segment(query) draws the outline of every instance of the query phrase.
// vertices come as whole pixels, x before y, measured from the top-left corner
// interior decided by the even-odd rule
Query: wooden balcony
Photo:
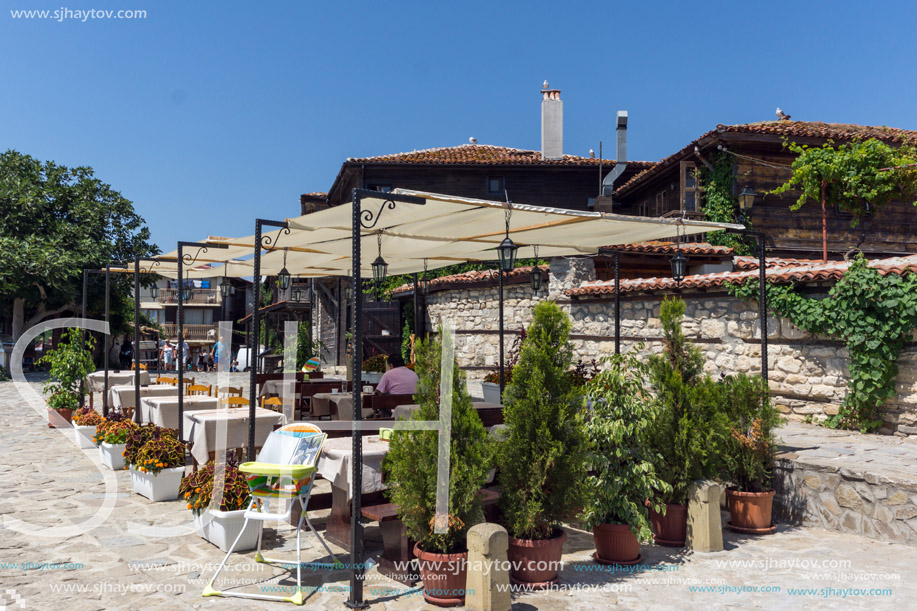
[[[217,307],[221,305],[221,296],[219,290],[213,289],[192,289],[190,299],[184,301],[184,305],[210,305]],[[178,289],[160,289],[158,301],[164,304],[170,304],[177,305],[178,301]]]
[[[190,342],[195,341],[216,341],[218,330],[216,324],[184,324],[185,339]],[[178,325],[175,323],[167,323],[162,325],[166,332],[166,337],[170,339],[178,337]]]

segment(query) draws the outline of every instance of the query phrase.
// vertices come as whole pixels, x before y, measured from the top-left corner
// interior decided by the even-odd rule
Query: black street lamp
[[[228,277],[224,276],[220,283],[219,287],[220,287],[221,296],[225,299],[229,297],[231,293],[232,287],[231,282]]]
[[[739,206],[740,210],[747,213],[752,208],[756,194],[747,184],[738,195]]]
[[[670,261],[672,272],[672,276],[678,285],[685,279],[687,264],[687,259],[681,252],[679,248]]]
[[[158,299],[159,293],[159,287],[155,284],[150,287],[150,290],[151,298],[155,300]]]
[[[500,267],[503,272],[508,273],[514,269],[515,262],[515,258],[518,247],[508,236],[508,234],[498,247],[500,259]]]
[[[191,286],[182,286],[181,291],[181,295],[182,301],[190,301],[192,292]]]
[[[382,233],[381,231],[377,234],[378,256],[371,264],[372,272],[378,294],[381,288],[382,283],[385,279],[387,275],[387,269],[388,265],[381,255],[381,249]],[[379,295],[377,294],[377,299],[379,299]]]
[[[541,289],[543,279],[540,267],[538,265],[538,247],[535,245],[534,252],[534,262],[531,271],[531,287],[534,293]]]

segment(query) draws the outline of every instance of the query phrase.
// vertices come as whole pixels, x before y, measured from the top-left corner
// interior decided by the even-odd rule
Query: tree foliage
[[[662,355],[651,355],[648,359],[649,380],[656,393],[657,408],[656,417],[649,434],[652,447],[662,457],[663,465],[659,475],[672,488],[666,498],[668,503],[686,504],[689,486],[693,481],[718,475],[722,468],[721,450],[727,430],[726,416],[722,406],[724,401],[722,388],[703,372],[703,359],[700,349],[686,340],[681,326],[685,310],[685,302],[679,298],[665,299],[659,309],[664,338],[664,349]]]
[[[477,494],[486,482],[491,453],[486,431],[468,395],[464,373],[455,362],[453,366],[452,395],[452,420],[449,485],[449,527],[446,534],[433,534],[436,500],[438,431],[395,431],[390,442],[390,449],[382,464],[389,486],[385,493],[392,502],[399,504],[399,515],[410,537],[418,542],[423,550],[438,553],[454,553],[466,550],[466,535],[470,527],[483,521],[483,512]],[[418,382],[414,398],[420,406],[412,418],[426,421],[439,420],[442,347],[440,341],[432,339],[417,342],[415,348]]]
[[[73,311],[80,300],[83,268],[101,268],[107,264],[131,259],[137,254],[148,256],[159,252],[149,241],[149,231],[129,200],[96,177],[90,167],[69,168],[52,162],[42,162],[30,156],[10,150],[0,154],[0,307],[13,310],[17,335],[27,327],[64,311]],[[132,278],[124,274],[112,274],[111,320],[113,334],[124,330],[126,321],[132,319]],[[93,278],[90,311],[99,312],[105,285]]]
[[[591,410],[583,411],[584,427],[589,444],[587,467],[590,474],[586,479],[587,501],[582,515],[585,529],[604,523],[629,525],[634,534],[643,541],[650,538],[648,510],[644,502],[649,499],[657,511],[662,511],[660,495],[670,491],[670,486],[659,477],[657,470],[662,460],[649,443],[648,433],[655,416],[655,409],[651,397],[647,395],[646,367],[633,354],[625,355],[614,355],[603,360],[608,367],[587,384],[587,395],[591,401]]]
[[[48,406],[55,410],[66,409],[76,410],[79,406],[81,398],[88,394],[88,390],[81,386],[81,381],[95,369],[91,354],[95,339],[88,335],[84,343],[81,330],[72,327],[63,332],[62,339],[56,347],[40,358],[38,362],[50,364],[50,379],[44,384],[43,391],[49,395],[47,400]]]
[[[909,144],[895,147],[873,138],[864,141],[858,140],[837,146],[830,140],[820,147],[811,147],[794,143],[785,143],[786,148],[798,155],[792,164],[792,177],[773,192],[782,193],[795,189],[800,191],[799,199],[790,208],[797,211],[809,200],[820,202],[822,198],[822,187],[824,183],[826,202],[853,214],[853,227],[869,211],[878,209],[892,201],[913,201],[917,190],[917,168],[902,167],[917,163],[917,150]]]
[[[882,423],[879,411],[883,403],[895,395],[895,382],[898,372],[897,359],[917,324],[917,273],[883,275],[869,266],[866,258],[860,254],[851,264],[845,273],[824,299],[804,297],[791,285],[767,285],[768,308],[809,333],[824,334],[843,341],[850,356],[850,380],[847,394],[837,414],[826,421],[829,426],[861,430],[867,432],[876,430]],[[730,294],[750,301],[758,298],[757,283],[747,282],[739,286],[729,285]]]
[[[726,461],[725,475],[743,492],[764,492],[772,489],[772,471],[776,449],[776,442],[773,431],[782,420],[770,400],[767,385],[760,376],[750,376],[741,373],[728,377],[721,382],[725,395],[724,407],[730,419],[730,433],[726,440],[724,456]]]
[[[508,428],[506,437],[499,445],[497,462],[502,490],[501,504],[509,533],[515,538],[540,540],[550,538],[561,521],[570,517],[581,509],[584,490],[586,439],[576,416],[583,407],[583,398],[568,372],[572,363],[572,346],[569,339],[571,324],[568,316],[553,302],[543,301],[533,309],[533,321],[527,330],[518,362],[513,370],[512,382],[504,391],[504,421]]]
[[[733,194],[734,172],[734,161],[728,153],[717,153],[711,156],[712,170],[705,167],[699,169],[699,183],[704,192],[703,212],[705,221],[731,223],[744,222],[750,228],[749,219],[740,219],[738,200]],[[705,240],[712,244],[732,247],[737,255],[752,255],[752,247],[747,237],[720,231],[706,233]]]

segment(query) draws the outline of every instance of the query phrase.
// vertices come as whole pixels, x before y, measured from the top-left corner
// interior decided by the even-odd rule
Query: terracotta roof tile
[[[463,285],[469,285],[498,279],[496,270],[477,270],[431,279],[428,286],[430,291],[444,290],[448,288],[453,288]],[[528,278],[531,273],[532,267],[517,267],[504,277],[508,282]],[[413,284],[404,284],[392,290],[392,294],[400,294],[409,292],[413,290]],[[539,268],[544,272],[548,271],[549,265],[540,265]]]
[[[822,263],[822,260],[818,259],[773,258],[768,256],[765,261],[766,267],[770,268],[777,267],[785,267],[797,265],[812,265]],[[732,259],[736,270],[745,270],[758,269],[759,265],[759,261],[757,257],[745,256],[737,256]]]
[[[664,277],[621,280],[621,293],[627,292],[682,289],[705,289],[722,287],[726,282],[743,283],[748,280],[755,280],[759,277],[757,269],[747,269],[742,271],[724,272],[687,276],[678,286],[672,278]],[[785,266],[768,267],[766,274],[767,282],[775,284],[786,284],[798,282],[814,282],[840,279],[850,264],[844,261],[824,263],[820,261],[799,261],[798,263]],[[904,257],[899,257],[870,261],[868,266],[875,269],[882,275],[890,274],[917,273],[917,254]],[[580,287],[568,289],[564,292],[567,296],[578,297],[598,296],[614,294],[614,281],[600,281],[587,283]]]
[[[656,254],[670,254],[675,252],[678,248],[674,242],[650,241],[613,246],[609,248],[623,252],[651,253]],[[702,255],[732,255],[733,249],[727,246],[714,245],[704,242],[697,242],[695,243],[687,243],[681,244],[680,248],[685,254]]]
[[[795,121],[789,121],[768,121],[748,124],[730,125],[718,124],[716,129],[707,132],[677,152],[666,157],[634,176],[616,190],[613,196],[621,197],[660,173],[693,153],[696,146],[704,146],[721,133],[766,134],[790,138],[817,138],[830,139],[840,142],[856,139],[865,139],[874,138],[887,142],[906,142],[917,145],[917,131],[881,126],[864,126],[853,124]]]
[[[540,151],[526,150],[492,145],[476,144],[464,144],[459,146],[434,148],[402,153],[360,158],[348,158],[347,163],[398,164],[423,164],[444,165],[448,164],[465,165],[548,165],[571,166],[598,166],[600,162],[598,158],[564,155],[562,160],[542,160]],[[628,165],[640,169],[651,167],[654,162],[628,161]],[[611,168],[614,164],[613,160],[605,159],[601,162]]]

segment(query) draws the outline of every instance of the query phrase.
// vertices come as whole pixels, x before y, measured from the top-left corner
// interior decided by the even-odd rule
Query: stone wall
[[[768,322],[768,361],[770,385],[779,409],[789,420],[820,419],[835,413],[846,392],[848,354],[841,343],[811,336],[784,320],[769,317]],[[755,375],[761,371],[760,327],[757,304],[734,299],[724,292],[682,293],[686,306],[685,332],[702,350],[706,358],[705,370],[714,375],[742,372]],[[577,286],[589,278],[590,270],[576,259],[552,261],[551,275],[547,288],[534,296],[528,283],[506,286],[504,307],[507,355],[519,330],[531,322],[531,310],[541,299],[552,298],[571,316],[573,341],[578,357],[587,361],[614,353],[614,300],[570,300],[562,294],[563,287]],[[441,321],[453,325],[456,331],[456,350],[460,365],[468,371],[469,380],[479,380],[498,365],[498,290],[495,286],[433,292],[426,297],[428,328],[435,330]],[[644,354],[662,350],[659,310],[661,294],[622,294],[621,313],[622,352],[642,343]],[[917,347],[909,345],[899,361],[898,395],[883,407],[884,425],[881,432],[917,436]]]

